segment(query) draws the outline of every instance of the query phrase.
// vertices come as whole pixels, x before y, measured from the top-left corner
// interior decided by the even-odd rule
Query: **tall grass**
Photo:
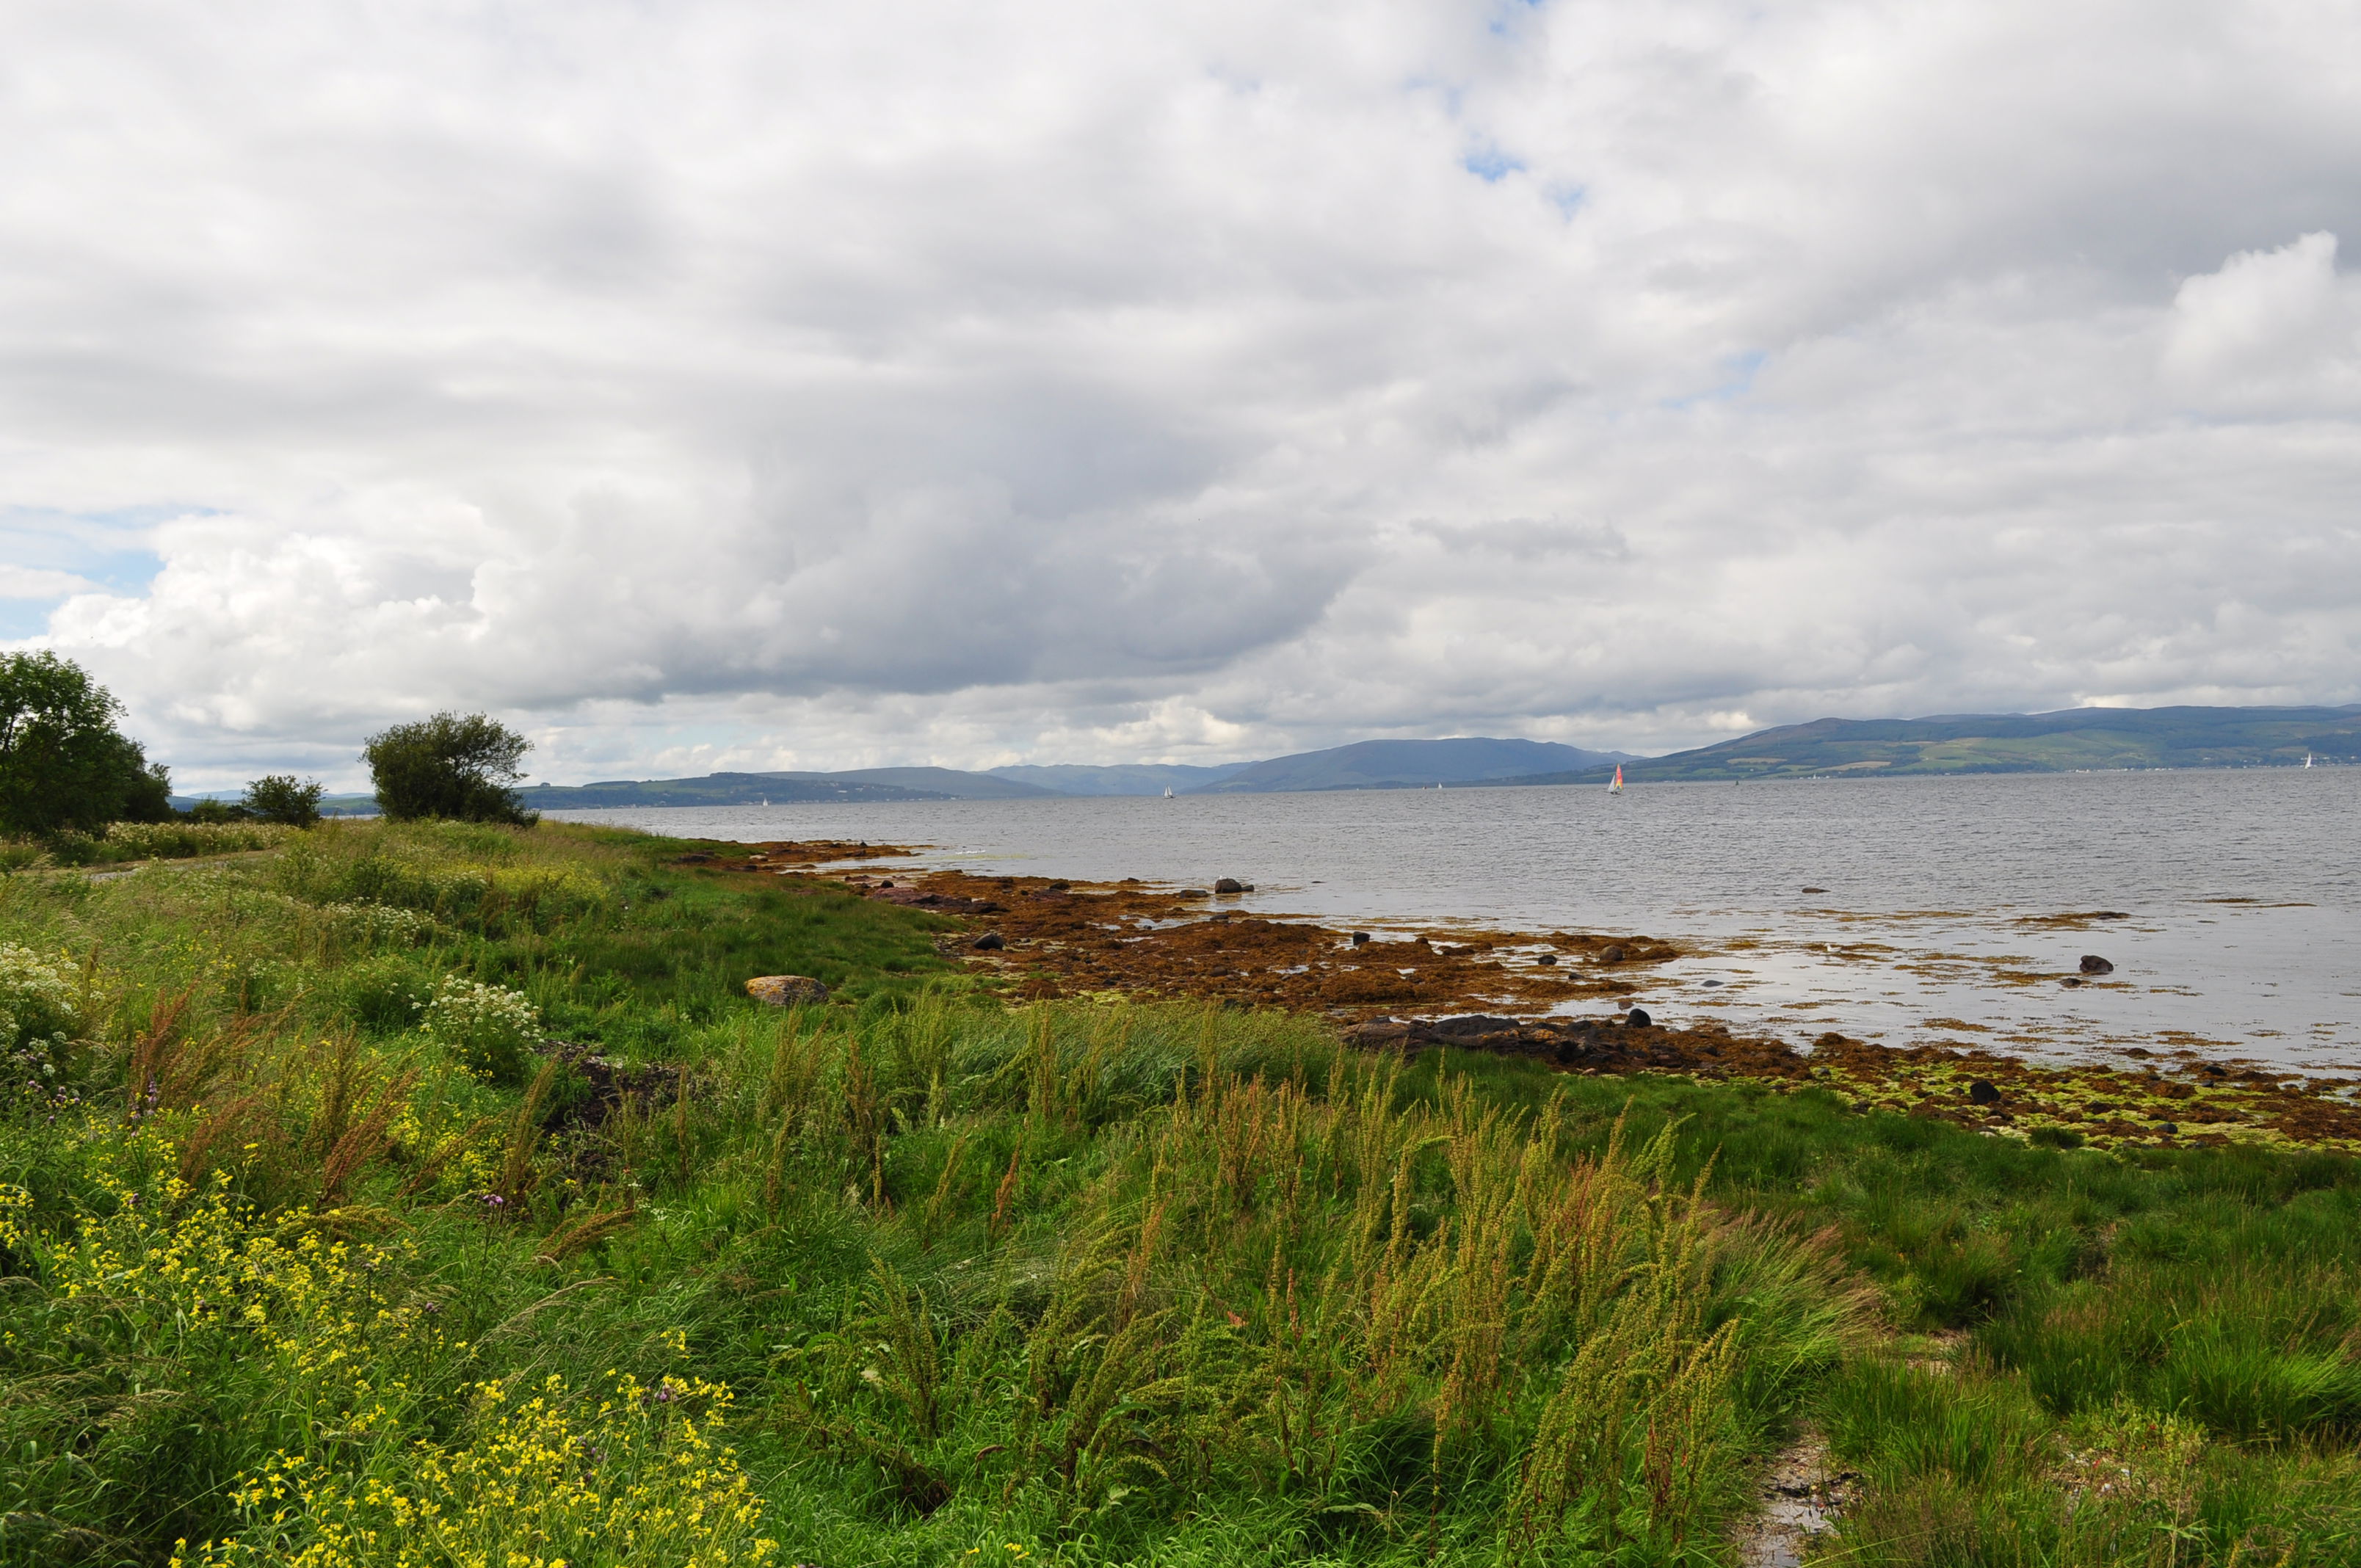
[[[2348,1162],[2237,1153],[2113,1157],[2018,1146],[1756,1086],[1575,1079],[1488,1058],[1396,1059],[1345,1051],[1324,1021],[1179,1005],[1004,1007],[947,970],[922,916],[671,865],[661,842],[580,831],[337,824],[222,867],[0,882],[0,923],[55,1073],[0,1108],[0,1563],[933,1563],[1725,1562],[1760,1460],[1802,1424],[1817,1424],[1869,1486],[1836,1551],[1845,1562],[2350,1562],[2361,1534],[2352,1396],[2359,1180]],[[782,1012],[746,1000],[746,975],[793,970],[838,983],[842,1004]],[[513,1026],[514,1065],[429,1005],[463,988]],[[1912,1350],[1911,1329],[1964,1331],[1951,1357]]]

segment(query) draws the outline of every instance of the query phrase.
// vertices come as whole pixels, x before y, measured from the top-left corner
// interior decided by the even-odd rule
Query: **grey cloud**
[[[143,592],[97,591],[28,556],[7,579],[61,594],[47,640],[96,665],[193,783],[276,756],[321,766],[389,716],[491,705],[536,729],[548,769],[1241,756],[1372,734],[1488,729],[1642,748],[1798,717],[2171,697],[2354,699],[2361,295],[2334,250],[2361,232],[2360,108],[2338,73],[2361,22],[2317,7],[1977,5],[1611,7],[1371,0],[1309,9],[686,5],[358,12],[269,5],[225,18],[104,1],[34,12],[0,71],[0,137],[44,151],[0,174],[0,501],[56,516],[186,515],[119,535],[165,562]]]

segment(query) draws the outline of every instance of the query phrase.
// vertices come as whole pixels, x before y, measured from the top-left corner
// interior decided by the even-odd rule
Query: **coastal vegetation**
[[[94,876],[52,863],[0,880],[0,1563],[482,1564],[1730,1563],[1778,1454],[1820,1451],[1850,1502],[1819,1551],[1844,1563],[2361,1563],[2361,1163],[2326,1149],[2048,1146],[1886,1111],[1822,1081],[1557,1069],[1489,1053],[1356,1047],[1323,1014],[1193,1000],[1028,999],[1019,972],[966,964],[960,918],[706,847],[577,826],[377,821],[294,829],[243,823],[244,853]],[[763,1007],[743,982],[787,972],[830,988],[823,1004]]]

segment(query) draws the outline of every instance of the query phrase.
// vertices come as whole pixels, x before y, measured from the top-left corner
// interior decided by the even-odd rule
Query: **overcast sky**
[[[561,781],[749,768],[1235,759],[1381,735],[1510,734],[1654,752],[1801,718],[2125,704],[2361,701],[2361,9],[2345,0],[1910,0],[1906,3],[950,3],[18,4],[0,28],[0,633],[93,667],[185,788],[291,767],[350,784],[365,733],[444,707],[491,709],[534,737],[533,775]]]

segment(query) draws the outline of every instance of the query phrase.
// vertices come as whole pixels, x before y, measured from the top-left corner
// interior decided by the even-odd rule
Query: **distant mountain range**
[[[1489,783],[1551,771],[1578,771],[1631,761],[1631,753],[1593,751],[1561,744],[1519,740],[1467,738],[1422,740],[1371,740],[1252,763],[1188,793],[1229,794],[1433,787],[1437,784]]]
[[[622,806],[708,806],[818,802],[893,802],[1052,795],[1056,792],[985,774],[928,767],[853,770],[834,774],[807,773],[719,773],[699,778],[638,781],[607,781],[575,786],[539,784],[519,788],[524,805],[535,810],[569,810]]]
[[[1257,762],[1212,766],[1171,764],[1017,765],[974,772],[932,767],[876,768],[839,772],[719,773],[697,778],[526,786],[519,794],[533,809],[1112,796],[1211,795],[1497,785],[1598,784],[1620,762],[1629,782],[1708,782],[1788,777],[2300,765],[2309,754],[2323,764],[2361,764],[2361,707],[2085,708],[2035,715],[1974,715],[1872,720],[1826,719],[1760,731],[1732,741],[1654,758],[1521,740],[1482,738],[1369,741]],[[367,795],[343,795],[323,802],[332,809],[366,814],[375,804]]]
[[[653,806],[736,806],[814,801],[894,801],[1038,797],[1183,795],[1408,788],[1490,782],[1549,768],[1569,770],[1629,759],[1628,755],[1521,740],[1465,738],[1430,740],[1377,740],[1260,762],[1215,766],[1167,764],[1016,765],[980,773],[929,767],[865,769],[836,773],[727,773],[694,779],[603,782],[577,786],[533,785],[519,791],[526,806],[541,810]]]
[[[1972,715],[1881,720],[1825,719],[1756,732],[1735,740],[1625,764],[1629,782],[1711,782],[1801,776],[1870,776],[2301,765],[2309,755],[2323,763],[2361,763],[2361,704],[2337,707],[2246,707],[2083,708],[2033,715]],[[1604,783],[1609,769],[1587,769],[1525,775],[1508,782],[1522,784]]]

